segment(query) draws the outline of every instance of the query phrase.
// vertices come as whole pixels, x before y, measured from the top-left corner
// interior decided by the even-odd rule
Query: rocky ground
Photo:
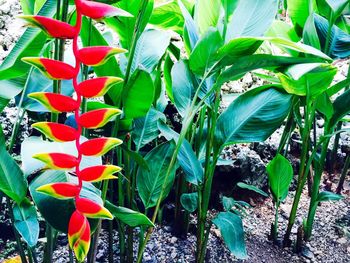
[[[244,145],[238,145],[225,149],[223,157],[231,162],[219,167],[216,174],[216,183],[213,188],[214,196],[228,195],[235,191],[235,198],[245,200],[252,206],[246,210],[246,214],[243,219],[246,235],[246,242],[249,259],[242,261],[235,259],[226,248],[221,239],[219,231],[212,226],[208,247],[207,262],[294,262],[323,262],[327,263],[336,262],[350,262],[350,186],[348,180],[345,186],[344,199],[335,203],[322,203],[317,212],[313,237],[310,242],[305,245],[302,253],[298,254],[294,253],[291,248],[284,249],[268,240],[270,225],[274,218],[274,207],[270,198],[265,199],[247,192],[237,191],[235,184],[239,181],[243,181],[254,184],[266,190],[265,164],[275,155],[282,129],[274,133],[268,141],[260,144]],[[193,262],[195,250],[195,235],[191,232],[184,239],[173,236],[171,225],[157,225],[144,255],[144,262]],[[18,0],[0,0],[0,62],[5,58],[16,40],[23,30],[22,25],[13,17],[21,12]],[[5,218],[6,211],[0,201],[0,262],[7,258],[15,256],[15,246],[9,225],[9,220]],[[224,88],[223,107],[227,106],[237,94],[265,82],[253,74],[247,74],[242,80],[227,84]],[[12,101],[1,115],[0,119],[6,138],[10,136],[17,111],[15,105]],[[292,190],[285,202],[281,205],[279,222],[280,228],[280,236],[282,236],[292,204],[294,192]],[[68,262],[68,249],[66,236],[62,235],[59,239],[58,246],[54,255],[54,262]],[[97,253],[97,262],[107,262],[107,232],[103,229]],[[300,225],[307,212],[308,204],[307,190],[305,189],[300,204],[296,225]],[[338,175],[331,175],[325,174],[324,187],[335,189]],[[28,127],[29,120],[26,115],[21,126],[21,135],[18,142],[29,135],[30,131]],[[344,61],[339,63],[339,72],[335,81],[345,77],[347,70],[347,65]],[[117,261],[119,255],[117,233],[114,233],[114,256]],[[221,208],[219,200],[213,200],[212,216]],[[298,137],[295,133],[291,151],[298,152]],[[344,134],[341,139],[342,149],[349,145],[349,137]],[[40,259],[45,240],[41,239],[36,252]],[[298,163],[297,155],[289,155],[296,171]],[[344,158],[345,153],[339,150],[338,159]],[[319,132],[322,132],[322,122],[318,123]],[[293,239],[295,239],[296,228],[293,228]]]

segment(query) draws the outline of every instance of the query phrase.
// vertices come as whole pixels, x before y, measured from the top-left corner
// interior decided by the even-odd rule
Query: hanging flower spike
[[[71,112],[77,110],[80,106],[77,101],[70,97],[63,95],[54,93],[46,92],[36,92],[29,94],[28,97],[38,101],[43,105],[51,112],[57,113],[66,112]]]
[[[18,16],[28,22],[28,25],[31,26],[37,27],[41,29],[48,35],[54,38],[65,39],[73,39],[76,34],[76,29],[72,26],[67,23],[47,17],[42,16],[20,15],[22,16]]]
[[[40,187],[35,190],[38,192],[43,193],[51,196],[57,199],[67,199],[74,198],[80,191],[80,189],[78,185],[71,183],[55,183],[51,184],[47,184]]]
[[[71,155],[62,153],[39,153],[41,154],[36,154],[32,156],[32,157],[41,161],[45,163],[49,168],[57,170],[62,170],[71,169],[75,167],[79,164],[77,158]]]
[[[117,84],[123,82],[123,79],[116,77],[99,77],[101,78],[96,78],[87,80],[82,82],[77,86],[77,90],[83,97],[87,98],[91,98],[98,97],[106,95],[105,94],[112,86]]]
[[[31,125],[31,127],[37,129],[47,137],[53,141],[60,142],[67,142],[76,140],[79,135],[76,129],[73,128],[69,126],[62,124],[50,122],[39,122]]]
[[[82,126],[88,129],[94,129],[99,128],[103,126],[110,120],[114,117],[120,114],[121,114],[121,110],[113,108],[109,108],[107,109],[101,109],[90,111],[81,115],[78,120],[78,123]]]
[[[117,16],[132,17],[132,15],[127,12],[123,10],[110,5],[105,4],[97,2],[83,0],[79,0],[78,2],[77,0],[77,7],[82,14],[90,18],[97,20],[104,19],[102,18]]]
[[[89,47],[83,48],[79,50],[79,58],[83,64],[90,66],[98,66],[104,64],[108,59],[117,54],[124,53],[126,52],[126,50],[121,48],[115,48],[107,46],[92,46],[94,47]]]
[[[101,138],[97,138],[89,140],[85,142],[80,145],[80,151],[83,155],[88,156],[102,156],[114,147],[118,146],[118,145],[122,144],[122,140],[115,138],[107,138],[103,137]]]
[[[100,166],[96,166],[88,167],[80,171],[80,177],[83,181],[92,182],[96,182],[109,179],[116,179],[118,178],[112,174],[114,174],[121,171],[122,170],[120,167],[112,165],[98,165]]]
[[[68,239],[70,247],[74,252],[76,257],[79,262],[82,262],[85,258],[88,253],[90,246],[90,226],[88,221],[86,217],[81,214],[77,211],[75,211],[72,215],[69,222],[68,233]]]
[[[107,209],[91,200],[86,198],[80,198],[76,199],[76,207],[78,211],[84,215],[89,218],[99,218],[112,220],[113,216]]]
[[[47,77],[54,80],[68,80],[74,78],[76,74],[76,70],[71,66],[70,65],[63,62],[45,58],[31,57],[25,57],[21,60],[37,68]]]

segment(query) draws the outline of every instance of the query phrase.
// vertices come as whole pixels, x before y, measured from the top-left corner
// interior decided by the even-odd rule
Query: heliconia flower
[[[88,253],[90,246],[90,226],[88,221],[87,218],[77,211],[75,211],[72,215],[69,222],[68,231],[68,239],[70,247],[74,252],[78,262],[83,262]]]
[[[51,183],[53,184],[48,184],[41,186],[35,190],[39,192],[49,195],[58,199],[67,199],[75,197],[80,191],[80,189],[78,185],[71,183]]]
[[[91,66],[98,66],[103,64],[110,58],[114,55],[122,53],[125,53],[127,50],[121,48],[117,48],[106,46],[94,46],[90,47],[86,47],[79,50],[79,58],[83,64]]]
[[[82,0],[78,1],[77,2],[77,7],[82,14],[93,19],[98,20],[108,17],[117,16],[131,17],[132,15],[125,11],[110,5],[105,4],[92,1]]]
[[[79,134],[78,134],[77,130],[69,126],[62,124],[51,122],[40,122],[32,124],[32,127],[38,130],[44,134],[45,136],[54,141],[59,142],[67,142],[76,140]]]
[[[76,28],[67,23],[47,17],[41,16],[21,15],[19,17],[27,21],[31,27],[32,26],[38,27],[41,29],[48,35],[54,38],[67,39],[73,39],[76,34]]]
[[[84,215],[89,218],[94,218],[109,219],[113,219],[113,215],[104,207],[87,198],[80,198],[76,199],[76,207],[78,211]]]
[[[63,170],[70,169],[74,167],[78,164],[78,161],[76,157],[68,154],[60,153],[39,153],[41,154],[36,154],[32,156],[32,157],[41,161],[45,163],[49,168],[59,170]]]
[[[31,93],[27,96],[38,101],[42,104],[49,110],[52,112],[58,113],[63,112],[69,112],[77,110],[79,106],[78,102],[72,98],[71,97],[59,94],[47,92],[33,92],[35,93]]]
[[[81,95],[84,97],[89,98],[98,97],[102,96],[114,85],[119,83],[123,81],[123,79],[116,77],[99,77],[101,78],[96,78],[87,80],[80,83],[77,87],[76,91]]]
[[[51,59],[35,57],[25,57],[21,60],[37,68],[47,77],[51,79],[58,80],[68,80],[74,78],[76,74],[76,72],[75,68],[70,65],[63,62]]]
[[[83,155],[90,156],[99,156],[103,155],[108,152],[112,148],[122,144],[122,140],[115,138],[110,138],[103,137],[99,138],[91,139],[85,142],[80,145],[80,151]]]
[[[88,167],[80,171],[79,176],[81,180],[89,182],[97,182],[103,180],[112,179],[116,179],[118,178],[112,174],[114,174],[122,170],[121,169],[121,168],[117,166],[111,165],[100,165],[96,166]]]
[[[113,108],[105,108],[107,109],[103,109],[93,110],[88,112],[81,115],[78,120],[78,123],[82,126],[89,129],[93,129],[101,127],[105,125],[111,118],[121,114],[121,110]]]

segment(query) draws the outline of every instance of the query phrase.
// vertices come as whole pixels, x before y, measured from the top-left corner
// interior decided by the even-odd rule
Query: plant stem
[[[309,99],[307,99],[307,104],[305,107],[305,113],[304,111],[305,121],[304,127],[302,130],[302,145],[301,160],[299,169],[299,173],[297,187],[295,195],[293,202],[292,209],[289,218],[287,229],[284,236],[284,246],[288,246],[290,242],[290,236],[292,228],[294,224],[299,203],[300,199],[307,177],[307,173],[305,173],[306,165],[306,161],[308,156],[309,142],[309,135],[311,128],[311,121],[313,120],[315,112],[315,103],[311,108],[309,102],[308,104]]]
[[[47,241],[44,253],[43,263],[49,263],[53,262],[52,259],[52,255],[54,248],[55,241],[56,235],[55,231],[47,222],[46,227],[46,235]]]
[[[341,194],[341,192],[343,188],[344,182],[349,169],[350,163],[350,156],[348,153],[347,155],[343,169],[341,175],[336,191],[337,194]]]
[[[14,219],[13,211],[11,201],[9,197],[5,196],[7,204],[9,211],[10,218],[12,222],[12,224],[11,224],[13,229],[19,253],[22,263],[27,263],[27,261],[24,249],[22,244],[21,241],[19,234],[16,229],[14,225],[15,220]]]
[[[278,200],[275,204],[275,218],[273,230],[272,237],[274,241],[276,241],[278,237],[278,224],[279,208],[280,203]]]

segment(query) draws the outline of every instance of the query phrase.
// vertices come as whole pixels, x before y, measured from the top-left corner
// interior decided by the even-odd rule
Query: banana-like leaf
[[[170,161],[174,151],[175,146],[173,142],[169,142],[162,144],[155,148],[146,155],[145,159],[148,164],[149,170],[144,169],[140,167],[137,174],[137,186],[140,196],[145,208],[149,208],[154,207],[157,203],[161,193],[163,184],[165,183],[165,190],[162,197],[161,196],[162,200],[167,197],[172,187],[175,177],[175,173],[176,167],[175,165],[171,171],[166,179],[167,172]]]
[[[270,85],[251,90],[240,96],[232,102],[228,108],[219,116],[216,127],[215,134],[215,145],[217,149],[222,149],[222,147],[235,143],[257,142],[266,140],[282,123],[289,112],[291,107],[292,96],[286,93],[276,86]]]
[[[312,1],[306,0],[287,0],[287,9],[289,16],[291,19],[295,28],[295,29],[299,36],[301,36],[303,31],[304,26],[309,16],[310,8],[310,4],[312,4]]]
[[[209,1],[205,0],[197,0],[195,6],[194,20],[198,27],[200,35],[202,35],[206,33],[210,27],[216,27],[218,23],[220,15],[221,1],[222,0],[213,0]]]

